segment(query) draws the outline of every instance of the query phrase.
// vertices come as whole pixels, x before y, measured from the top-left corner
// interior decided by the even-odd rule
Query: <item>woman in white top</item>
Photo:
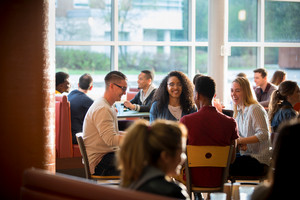
[[[234,118],[236,119],[238,126],[240,138],[237,141],[240,151],[237,155],[235,162],[231,165],[230,170],[230,175],[250,176],[254,176],[265,175],[268,169],[270,163],[270,159],[271,153],[269,149],[270,145],[270,140],[268,126],[269,128],[267,112],[264,109],[253,97],[251,90],[250,84],[247,78],[237,77],[232,83],[231,92],[231,96],[233,101],[234,111]]]

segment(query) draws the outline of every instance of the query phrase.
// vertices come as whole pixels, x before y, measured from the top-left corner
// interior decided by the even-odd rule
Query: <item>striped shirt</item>
[[[251,144],[247,144],[247,151],[240,151],[241,155],[248,155],[256,159],[261,163],[268,165],[270,164],[270,159],[271,155],[270,148],[270,135],[268,129],[269,125],[268,122],[268,118],[267,114],[265,110],[261,105],[257,104],[253,104],[244,108],[244,112],[242,112],[242,109],[238,107],[238,111],[236,119],[238,126],[239,133],[240,137],[245,137],[256,136],[260,142]]]

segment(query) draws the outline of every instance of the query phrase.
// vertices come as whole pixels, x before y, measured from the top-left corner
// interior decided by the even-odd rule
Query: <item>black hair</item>
[[[216,86],[215,82],[211,77],[207,76],[201,76],[196,79],[195,88],[195,90],[197,93],[202,95],[210,99],[212,99],[213,98],[215,94],[215,90]]]
[[[110,72],[106,75],[104,79],[105,81],[106,86],[108,86],[112,81],[116,81],[118,82],[122,80],[127,80],[127,78],[122,72],[116,71],[112,71]]]
[[[140,72],[146,74],[146,78],[149,79],[153,80],[154,79],[154,75],[153,72],[152,72],[148,70],[143,70]]]
[[[56,75],[56,87],[60,84],[64,83],[66,80],[67,78],[68,80],[69,76],[67,73],[63,72],[57,72]]]
[[[159,87],[156,91],[154,95],[153,102],[157,100],[157,107],[159,111],[162,111],[165,105],[168,105],[169,101],[169,94],[167,90],[167,83],[169,79],[169,78],[174,76],[178,78],[180,81],[182,85],[182,92],[180,96],[180,104],[183,111],[187,113],[188,112],[194,107],[193,94],[193,86],[191,82],[188,78],[183,72],[177,71],[171,71],[162,81]]]

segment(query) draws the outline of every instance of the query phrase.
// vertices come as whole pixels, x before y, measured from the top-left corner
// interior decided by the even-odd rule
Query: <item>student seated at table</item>
[[[191,82],[185,74],[179,71],[172,71],[163,79],[159,87],[154,95],[153,103],[150,110],[150,123],[157,119],[166,119],[170,120],[179,121],[182,116],[192,113],[197,111],[197,110],[194,104],[193,95],[193,86]]]
[[[172,180],[169,176],[177,175],[180,171],[180,167],[183,162],[181,155],[185,148],[186,138],[186,129],[184,125],[172,121],[162,120],[158,120],[150,125],[148,121],[144,120],[137,121],[128,129],[117,155],[117,161],[119,168],[121,171],[121,187],[170,197],[180,199],[189,199],[185,186]]]
[[[233,101],[234,109],[234,117],[237,121],[240,138],[238,138],[237,143],[240,149],[240,153],[237,154],[235,162],[231,165],[230,170],[230,175],[243,176],[256,176],[265,175],[268,167],[270,163],[270,158],[271,154],[269,148],[270,146],[268,118],[267,114],[264,108],[253,98],[250,86],[248,79],[244,78],[236,78],[232,83],[231,92],[231,96]]]
[[[278,139],[276,140],[275,147],[273,152],[272,161],[272,167],[270,167],[269,177],[269,181],[259,187],[257,187],[252,195],[252,200],[262,200],[285,199],[297,199],[300,197],[297,193],[299,186],[297,182],[299,177],[300,177],[299,168],[297,161],[297,157],[300,153],[299,145],[300,137],[299,131],[300,129],[300,120],[295,119],[293,120],[287,121],[280,125],[278,129]]]
[[[212,106],[212,101],[215,94],[215,84],[214,80],[210,77],[206,76],[198,77],[195,84],[194,96],[195,102],[198,108],[198,112],[183,116],[180,121],[187,127],[188,131],[188,143],[186,144],[193,145],[203,146],[207,145],[222,146],[232,145],[236,146],[236,140],[239,136],[238,135],[237,123],[234,119],[225,115],[217,110],[216,107]],[[192,182],[194,186],[205,187],[220,187],[222,176],[222,169],[218,168],[206,168],[203,167],[199,168],[192,168]],[[234,161],[235,155],[235,150],[233,153],[232,161]]]
[[[93,103],[94,102],[87,94],[93,87],[93,79],[90,74],[85,73],[79,78],[78,89],[73,90],[68,96],[68,100],[70,101],[71,121],[72,140],[73,144],[77,144],[76,134],[83,131],[82,130],[84,118],[89,108]]]
[[[276,86],[268,82],[267,77],[268,73],[266,69],[262,68],[258,68],[253,71],[254,73],[254,81],[256,85],[255,92],[257,99],[257,100],[263,107],[267,108],[269,104],[271,95],[272,95],[273,91],[274,91],[278,88]]]
[[[138,87],[140,90],[135,96],[132,100],[124,102],[124,106],[132,110],[135,110],[141,112],[149,112],[152,104],[152,99],[154,94],[156,90],[154,85],[152,83],[154,76],[152,72],[148,70],[144,70],[139,74],[137,84],[138,82]]]
[[[111,71],[104,77],[106,88],[103,97],[95,101],[89,109],[84,120],[83,129],[83,138],[90,166],[91,174],[103,176],[110,176],[119,175],[119,171],[116,169],[115,162],[115,152],[119,148],[123,135],[121,131],[119,131],[118,126],[117,113],[113,105],[116,101],[120,101],[122,96],[126,94],[127,86],[127,77],[122,73],[118,71]]]
[[[300,101],[300,91],[298,86],[296,82],[287,80],[287,81],[282,82],[279,86],[278,90],[274,91],[274,92],[271,97],[271,100],[269,106],[269,115],[270,123],[272,128],[272,132],[276,132],[279,125],[284,121],[297,117],[297,113],[294,109],[293,107],[296,103]]]

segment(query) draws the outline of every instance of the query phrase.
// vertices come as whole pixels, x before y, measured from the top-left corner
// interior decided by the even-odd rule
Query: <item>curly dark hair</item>
[[[157,100],[157,107],[159,111],[162,111],[164,106],[169,104],[169,94],[167,90],[167,83],[169,78],[174,76],[178,78],[180,81],[182,85],[182,92],[180,96],[180,104],[183,111],[184,112],[188,112],[194,107],[193,92],[193,86],[191,82],[187,76],[182,72],[178,71],[171,71],[162,81],[159,87],[156,91],[154,95],[153,102]]]

